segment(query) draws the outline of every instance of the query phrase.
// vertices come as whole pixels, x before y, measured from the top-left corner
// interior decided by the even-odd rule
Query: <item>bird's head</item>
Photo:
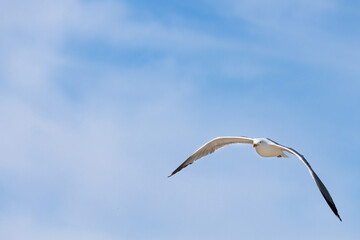
[[[260,139],[254,139],[253,143],[253,147],[255,148],[258,147],[258,146],[263,144],[264,142],[264,140]]]

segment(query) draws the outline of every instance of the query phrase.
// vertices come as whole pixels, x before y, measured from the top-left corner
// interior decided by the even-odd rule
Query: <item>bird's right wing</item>
[[[325,186],[312,168],[309,163],[305,158],[304,156],[299,153],[295,150],[291,148],[283,146],[279,144],[276,145],[280,147],[280,148],[296,156],[302,161],[309,171],[312,177],[319,189],[321,193],[331,209],[332,209],[333,213],[338,217],[340,221],[342,221],[334,202],[330,194]]]
[[[167,177],[170,177],[189,165],[193,163],[195,161],[207,155],[212,153],[221,148],[231,144],[243,143],[247,144],[251,144],[253,143],[253,139],[252,138],[244,137],[219,137],[210,141],[201,147],[192,155],[186,160],[170,175]]]

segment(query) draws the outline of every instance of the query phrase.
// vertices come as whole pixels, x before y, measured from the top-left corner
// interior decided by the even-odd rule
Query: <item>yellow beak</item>
[[[256,145],[254,142],[253,147],[257,147],[257,143]]]

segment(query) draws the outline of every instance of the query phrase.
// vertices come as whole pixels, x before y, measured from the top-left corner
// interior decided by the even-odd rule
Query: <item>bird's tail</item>
[[[283,151],[281,155],[281,156],[285,158],[289,158],[289,156],[287,156]]]

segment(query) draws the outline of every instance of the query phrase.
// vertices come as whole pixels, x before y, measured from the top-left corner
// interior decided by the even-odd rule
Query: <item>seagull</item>
[[[201,147],[167,177],[170,177],[197,160],[205,156],[214,152],[219,149],[224,147],[228,145],[241,143],[246,144],[252,144],[258,154],[263,157],[279,157],[290,158],[284,152],[292,154],[299,158],[304,164],[307,168],[320,191],[322,195],[335,215],[342,221],[334,202],[331,196],[325,186],[304,157],[304,156],[299,153],[293,149],[279,144],[272,140],[268,138],[260,138],[238,137],[218,137],[208,142]]]

